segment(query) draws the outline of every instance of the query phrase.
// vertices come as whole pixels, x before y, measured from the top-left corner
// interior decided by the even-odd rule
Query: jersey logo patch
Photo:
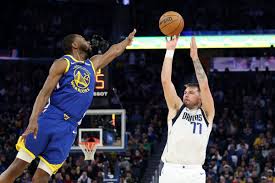
[[[91,73],[85,68],[81,66],[77,65],[75,65],[73,69],[74,69],[74,80],[71,81],[71,84],[73,88],[77,91],[81,93],[86,93],[90,91],[89,87],[90,81],[90,77]]]

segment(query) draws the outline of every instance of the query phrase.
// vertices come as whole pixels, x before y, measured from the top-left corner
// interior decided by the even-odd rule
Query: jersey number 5
[[[199,126],[199,134],[203,133],[202,132],[202,124],[201,123],[191,122],[189,123],[193,124],[193,134],[197,133],[196,132],[196,126]]]

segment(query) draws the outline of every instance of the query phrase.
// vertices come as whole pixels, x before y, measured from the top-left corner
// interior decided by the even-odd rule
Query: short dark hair
[[[65,54],[71,53],[72,49],[72,44],[77,36],[77,34],[70,34],[66,36],[65,36],[62,42],[62,47]]]
[[[188,83],[184,85],[186,87],[184,88],[191,87],[195,87],[199,90],[197,91],[200,91],[200,88],[198,83]]]

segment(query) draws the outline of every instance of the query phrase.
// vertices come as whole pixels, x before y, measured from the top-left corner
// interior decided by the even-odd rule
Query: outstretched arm
[[[117,44],[112,45],[104,54],[100,55],[96,55],[91,58],[91,60],[93,63],[95,70],[101,69],[107,65],[117,57],[121,55],[123,53],[127,46],[131,45],[132,42],[136,32],[136,29],[134,29],[133,32],[131,32],[127,38],[121,42]]]
[[[199,85],[201,92],[202,107],[205,112],[207,116],[208,121],[211,122],[213,121],[215,113],[214,103],[213,99],[208,83],[208,79],[206,75],[199,59],[197,51],[197,47],[196,42],[194,37],[193,36],[191,41],[190,48],[190,55],[192,59],[194,66],[196,75]]]
[[[181,106],[182,105],[182,101],[181,100],[177,94],[173,83],[172,82],[171,78],[172,74],[172,69],[173,57],[176,46],[177,45],[178,37],[175,38],[169,41],[167,41],[166,46],[167,49],[162,68],[161,75],[161,80],[165,98],[169,111],[168,118],[172,119],[174,117]]]

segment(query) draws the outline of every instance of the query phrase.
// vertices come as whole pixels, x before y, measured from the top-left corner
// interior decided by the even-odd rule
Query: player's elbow
[[[162,84],[166,84],[171,83],[171,77],[169,77],[166,73],[162,71],[161,76],[161,80]]]
[[[39,97],[45,99],[43,100],[48,100],[48,98],[49,98],[51,94],[51,90],[50,90],[46,88],[42,88],[39,93],[38,95]]]
[[[170,79],[163,76],[162,75],[161,80],[162,85],[167,85],[171,83],[171,80]]]
[[[172,81],[167,79],[165,79],[161,81],[162,85],[164,89],[166,88],[170,88],[172,84]]]

